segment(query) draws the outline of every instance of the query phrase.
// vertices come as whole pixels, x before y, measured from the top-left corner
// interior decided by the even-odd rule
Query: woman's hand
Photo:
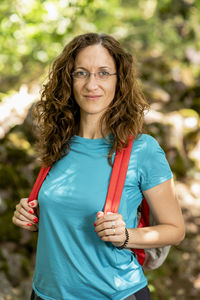
[[[98,212],[97,215],[97,219],[95,223],[94,222],[95,230],[96,232],[101,239],[106,242],[111,242],[114,246],[118,247],[124,244],[124,243],[126,239],[125,229],[126,225],[121,214],[108,212],[109,213],[104,214],[103,212]]]
[[[28,198],[22,198],[18,204],[16,205],[16,209],[13,216],[12,221],[14,224],[24,229],[26,229],[32,231],[37,231],[38,229],[38,224],[37,226],[38,220],[38,215],[39,211],[38,206],[38,201],[36,200],[34,200],[30,202],[28,202]]]

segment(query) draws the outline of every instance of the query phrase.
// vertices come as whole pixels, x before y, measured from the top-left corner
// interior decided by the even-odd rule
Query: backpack
[[[119,206],[125,180],[134,139],[133,137],[130,137],[128,146],[120,151],[121,152],[117,151],[114,162],[111,175],[108,191],[104,208],[104,213],[109,212],[117,213]],[[165,260],[169,252],[171,246],[165,246],[163,247],[147,249],[130,249],[144,270],[152,270],[157,268],[161,266]],[[143,199],[137,213],[138,223],[137,228],[152,226],[156,224],[155,218],[151,212],[148,204],[145,198]],[[48,173],[51,167],[52,166],[42,167],[39,173],[29,197],[27,202],[37,199],[40,188]]]

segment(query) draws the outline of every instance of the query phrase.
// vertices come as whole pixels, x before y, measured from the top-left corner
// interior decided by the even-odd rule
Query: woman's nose
[[[86,88],[92,90],[97,88],[98,86],[98,81],[94,73],[91,73],[89,77],[88,79],[87,77],[85,84]]]

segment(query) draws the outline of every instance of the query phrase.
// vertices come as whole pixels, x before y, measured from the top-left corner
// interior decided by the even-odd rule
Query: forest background
[[[30,112],[33,102],[39,100],[39,92],[47,77],[50,63],[62,50],[64,45],[76,35],[88,32],[103,32],[111,34],[119,40],[127,50],[137,58],[137,64],[144,92],[151,106],[151,110],[145,117],[146,127],[149,133],[155,137],[165,151],[174,174],[177,195],[183,211],[186,227],[186,239],[179,245],[172,248],[166,262],[162,267],[155,271],[146,272],[153,300],[177,300],[200,299],[200,237],[199,233],[200,191],[200,84],[200,1],[190,0],[71,0],[9,0],[1,0],[0,5],[0,158],[0,300],[29,300],[34,265],[37,234],[22,230],[12,224],[11,220],[16,205],[20,198],[28,196],[39,169],[34,148],[35,137]]]

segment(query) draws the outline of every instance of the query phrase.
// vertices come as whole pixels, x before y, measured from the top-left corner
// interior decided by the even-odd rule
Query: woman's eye
[[[87,73],[83,71],[77,71],[76,74],[78,76],[87,76]]]
[[[99,71],[100,76],[109,76],[109,72],[105,71],[101,71],[100,73]]]

